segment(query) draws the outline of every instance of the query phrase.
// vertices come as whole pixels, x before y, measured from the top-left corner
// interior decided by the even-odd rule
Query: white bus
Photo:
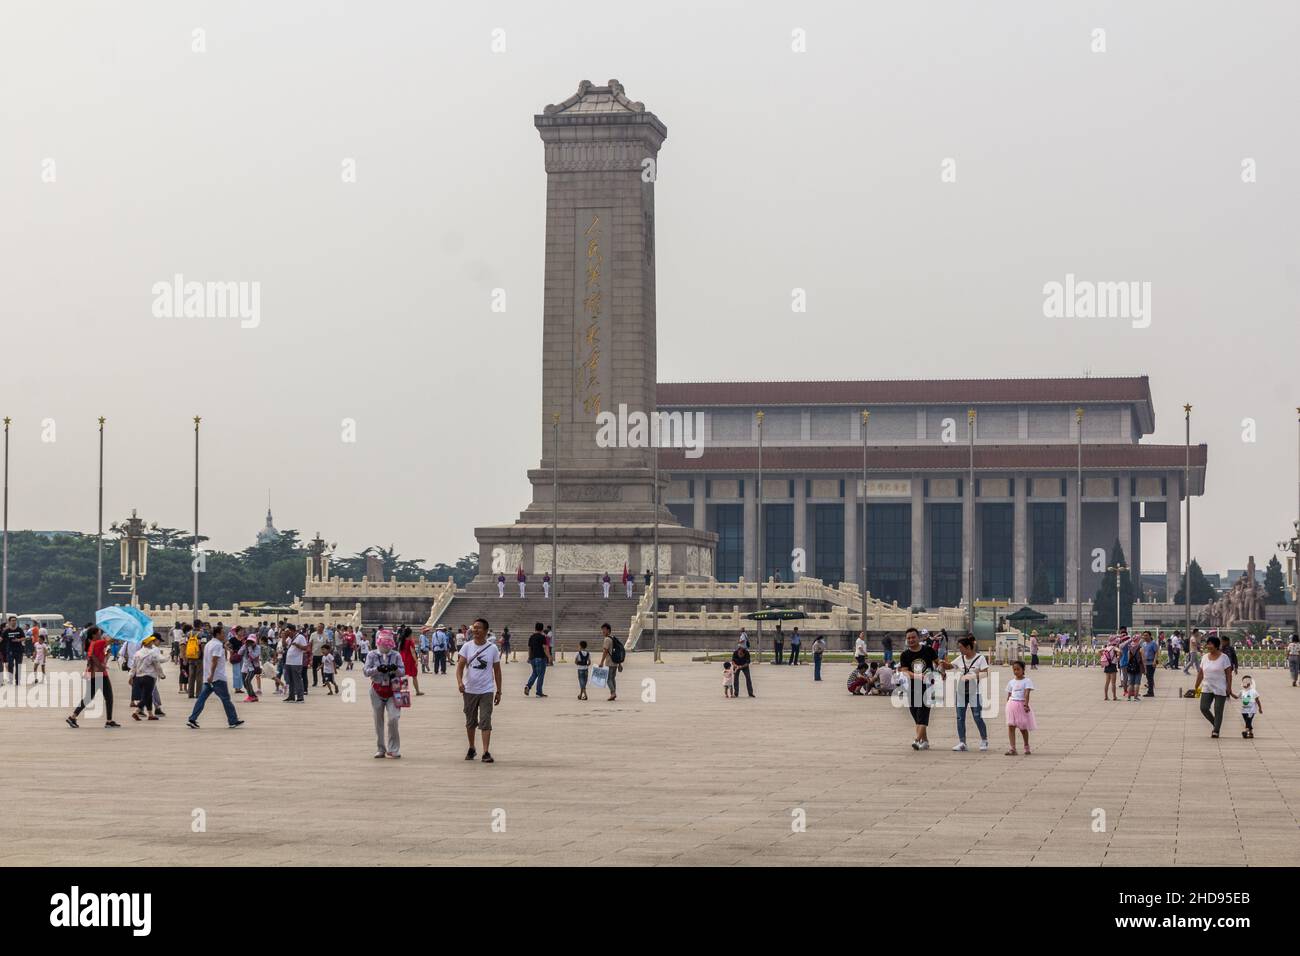
[[[68,621],[62,614],[45,613],[28,613],[18,615],[18,625],[28,636],[34,623],[46,632],[47,637],[51,639],[62,631]]]

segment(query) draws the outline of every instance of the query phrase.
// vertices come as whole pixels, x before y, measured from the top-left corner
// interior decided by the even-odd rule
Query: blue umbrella
[[[95,622],[106,635],[114,640],[131,643],[138,643],[153,632],[152,621],[135,608],[118,605],[100,609],[96,612]]]

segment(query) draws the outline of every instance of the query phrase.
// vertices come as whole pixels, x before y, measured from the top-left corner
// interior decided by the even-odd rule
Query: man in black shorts
[[[906,633],[906,646],[900,657],[899,677],[908,679],[907,697],[909,709],[915,725],[915,738],[911,745],[914,750],[927,750],[930,746],[927,735],[932,689],[938,655],[932,646],[921,643],[919,633],[916,628],[909,628]]]

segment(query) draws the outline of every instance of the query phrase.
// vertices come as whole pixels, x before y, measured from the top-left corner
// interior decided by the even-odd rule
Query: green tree
[[[1115,631],[1120,626],[1132,627],[1132,611],[1134,600],[1133,578],[1131,570],[1119,575],[1119,611],[1120,619],[1117,625],[1115,618],[1116,608],[1116,577],[1113,571],[1103,573],[1100,585],[1093,600],[1092,624],[1095,631]],[[1108,567],[1113,567],[1119,564],[1127,564],[1125,555],[1119,541],[1114,542]]]
[[[1285,582],[1281,564],[1275,554],[1270,559],[1266,567],[1264,586],[1267,605],[1282,605],[1286,603],[1285,590]]]
[[[463,588],[477,575],[479,566],[479,557],[477,553],[471,553],[457,560],[453,567],[441,562],[437,563],[428,573],[428,579],[432,581],[454,581],[457,587]]]
[[[1189,567],[1191,579],[1191,603],[1195,605],[1209,604],[1218,598],[1218,594],[1205,577],[1197,561],[1193,558]],[[1184,595],[1188,576],[1184,574],[1182,582],[1173,600],[1174,604],[1183,604],[1185,599]]]

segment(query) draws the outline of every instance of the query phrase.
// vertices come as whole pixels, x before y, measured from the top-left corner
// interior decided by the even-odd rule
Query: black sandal
[[[482,756],[481,761],[485,763],[495,763],[494,759],[490,753],[485,751]]]

